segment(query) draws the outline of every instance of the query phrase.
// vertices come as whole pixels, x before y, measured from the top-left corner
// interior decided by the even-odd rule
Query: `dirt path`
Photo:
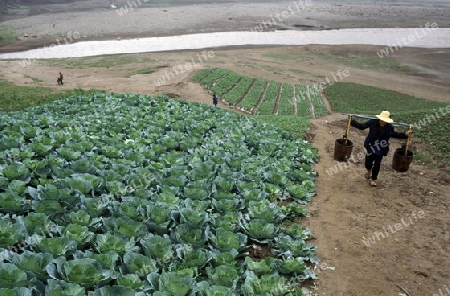
[[[448,255],[450,251],[450,229],[448,225],[448,211],[450,204],[450,174],[441,170],[432,170],[411,164],[409,171],[405,173],[397,173],[391,168],[392,152],[383,160],[377,188],[371,188],[363,176],[365,170],[362,161],[345,165],[334,160],[334,142],[345,133],[346,117],[338,114],[333,114],[325,117],[312,120],[313,131],[316,135],[313,145],[319,149],[320,161],[315,167],[319,175],[316,181],[318,193],[309,206],[310,218],[306,221],[316,238],[313,242],[318,248],[317,252],[323,263],[316,271],[318,275],[317,288],[318,295],[351,296],[398,295],[404,288],[411,295],[428,295],[437,294],[449,280],[450,262]],[[362,144],[366,133],[352,129],[349,137],[355,144],[353,156],[363,153]],[[402,142],[394,139],[391,143],[391,149],[399,147]],[[338,170],[330,175],[331,167]],[[372,237],[372,242],[366,241]]]

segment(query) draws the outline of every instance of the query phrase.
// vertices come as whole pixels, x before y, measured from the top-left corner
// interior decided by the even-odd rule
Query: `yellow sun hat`
[[[378,115],[376,115],[377,118],[383,121],[388,123],[392,123],[393,121],[390,117],[390,112],[388,111],[383,111]]]

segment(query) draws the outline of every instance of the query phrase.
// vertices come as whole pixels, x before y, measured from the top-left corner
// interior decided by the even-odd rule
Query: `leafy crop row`
[[[275,103],[278,96],[279,89],[281,84],[278,82],[274,81],[270,81],[266,89],[263,100],[262,101],[258,108],[257,113],[257,114],[264,115],[268,115],[273,114],[274,108]]]
[[[217,96],[221,96],[229,91],[241,78],[241,76],[240,76],[235,73],[230,73],[225,77],[216,85],[211,88],[211,91],[217,95]]]
[[[308,87],[311,103],[314,109],[314,115],[317,117],[323,116],[327,114],[328,112],[327,108],[324,103],[322,95],[317,85],[310,85]]]
[[[263,93],[265,87],[267,82],[267,80],[263,79],[256,79],[252,87],[244,99],[239,103],[238,107],[242,108],[247,111],[252,111],[256,106]]]
[[[201,81],[215,69],[211,68],[206,68],[198,71],[191,79],[192,82],[199,82]]]
[[[293,89],[292,85],[285,83],[283,83],[281,93],[278,102],[278,115],[293,115],[293,103],[294,105],[293,99],[294,101],[293,93]]]
[[[230,73],[230,71],[229,70],[221,69],[214,69],[211,73],[201,80],[201,83],[207,87],[207,88],[211,88],[216,81],[222,77]]]
[[[246,93],[252,85],[254,79],[249,77],[242,77],[242,78],[236,86],[228,93],[223,96],[224,99],[228,104],[233,105],[238,102],[241,98],[243,98]]]
[[[306,87],[303,85],[295,85],[295,96],[297,103],[297,115],[303,118],[311,118],[310,104],[308,98],[307,99]]]
[[[306,263],[317,263],[315,247],[305,242],[312,235],[296,223],[287,227],[285,222],[306,214],[305,205],[315,193],[313,164],[317,159],[317,151],[303,140],[295,140],[287,133],[249,117],[242,116],[203,104],[139,95],[98,93],[85,96],[75,96],[21,112],[1,113],[0,136],[0,178],[0,295],[156,295],[302,295],[299,284],[301,280],[314,277]],[[248,256],[253,245],[271,250],[271,256],[258,260]]]

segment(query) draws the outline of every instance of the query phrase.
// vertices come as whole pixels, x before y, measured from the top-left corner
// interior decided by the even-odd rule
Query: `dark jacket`
[[[407,139],[406,133],[402,132],[396,132],[393,125],[391,123],[387,123],[384,127],[381,127],[378,119],[371,119],[364,123],[360,123],[353,120],[351,122],[351,126],[355,127],[362,130],[369,128],[369,132],[364,142],[364,146],[369,154],[376,153],[378,149],[382,155],[386,156],[389,151],[389,138],[392,137],[402,139]]]

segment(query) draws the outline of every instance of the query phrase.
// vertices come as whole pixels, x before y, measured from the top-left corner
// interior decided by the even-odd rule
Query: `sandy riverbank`
[[[414,4],[382,3],[384,2],[358,4],[346,2],[320,1],[296,1],[262,2],[251,1],[243,3],[239,3],[221,0],[214,4],[207,4],[199,0],[196,5],[175,4],[155,8],[154,4],[130,5],[128,1],[114,1],[120,9],[111,9],[105,1],[97,1],[66,4],[65,10],[59,6],[38,6],[42,13],[28,17],[20,17],[2,22],[0,25],[9,29],[19,36],[28,35],[19,41],[0,44],[0,52],[10,52],[50,45],[67,40],[71,43],[79,41],[121,39],[165,36],[213,32],[262,30],[260,31],[289,30],[323,30],[343,28],[416,28],[425,27],[427,23],[436,23],[439,28],[450,27],[450,5],[434,4],[421,5]]]

